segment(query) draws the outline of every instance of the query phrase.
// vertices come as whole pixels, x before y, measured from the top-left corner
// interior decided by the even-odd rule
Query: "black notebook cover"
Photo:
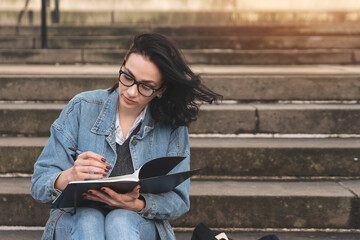
[[[124,193],[131,192],[136,185],[141,184],[140,193],[162,193],[170,191],[187,179],[198,172],[201,169],[198,169],[182,172],[166,175],[169,172],[186,157],[165,157],[152,160],[144,164],[138,171],[138,179],[135,173],[131,175],[122,176],[119,178],[128,178],[126,179],[117,179],[118,177],[93,180],[70,182],[63,192],[52,202],[52,208],[60,208],[77,207],[86,206],[93,201],[86,200],[82,198],[82,194],[90,189],[100,190],[103,187],[108,187],[119,193]]]

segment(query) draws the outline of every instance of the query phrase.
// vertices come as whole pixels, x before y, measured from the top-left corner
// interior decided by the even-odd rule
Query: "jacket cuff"
[[[156,207],[155,202],[151,197],[151,195],[147,194],[143,194],[139,197],[142,197],[145,202],[145,206],[142,210],[138,212],[142,217],[149,219],[154,219],[156,212]]]
[[[57,179],[61,173],[62,172],[59,172],[49,177],[49,178],[46,185],[47,185],[48,194],[51,199],[52,202],[54,200],[63,192],[55,188],[55,183]]]

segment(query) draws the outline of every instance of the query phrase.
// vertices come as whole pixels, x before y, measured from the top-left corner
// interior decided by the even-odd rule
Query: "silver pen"
[[[83,153],[84,152],[79,149],[72,147],[68,147],[70,150],[78,154],[79,155]]]
[[[70,150],[78,154],[79,155],[83,153],[83,151],[77,148],[72,147],[68,147]],[[102,158],[105,160],[103,160],[107,165],[111,165],[104,159],[106,158]]]

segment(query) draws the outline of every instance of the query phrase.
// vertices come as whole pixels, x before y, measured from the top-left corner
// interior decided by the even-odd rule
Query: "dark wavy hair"
[[[149,103],[152,117],[156,121],[169,125],[174,128],[181,126],[188,126],[191,122],[195,121],[199,110],[199,105],[201,102],[216,103],[222,96],[212,91],[200,82],[200,75],[194,74],[187,64],[185,63],[184,58],[174,43],[166,37],[157,33],[146,33],[135,36],[130,48],[125,57],[124,63],[132,53],[137,53],[147,58],[157,66],[161,73],[163,85],[166,89],[161,98],[155,98]],[[110,90],[111,92],[115,91],[119,83],[116,83]]]

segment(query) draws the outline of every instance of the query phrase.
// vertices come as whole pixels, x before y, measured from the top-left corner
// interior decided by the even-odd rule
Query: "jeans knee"
[[[80,227],[85,227],[104,226],[104,216],[99,210],[92,208],[80,208],[76,211],[78,212],[72,217],[75,217],[76,225],[76,226]]]
[[[133,211],[121,209],[117,209],[112,211],[105,217],[105,225],[106,239],[117,239],[118,236],[122,236],[122,239],[138,239],[145,240],[149,239],[153,240],[156,239],[157,230],[153,221],[142,218],[139,214]]]
[[[124,227],[129,226],[127,227],[132,227],[136,226],[141,216],[139,215],[135,212],[129,210],[121,209],[115,209],[110,212],[106,217],[105,222],[105,226],[107,227],[111,227],[120,226]]]
[[[57,239],[85,239],[94,240],[105,239],[104,224],[104,215],[99,211],[95,209],[91,208],[78,208],[76,214],[72,216],[69,214],[63,214],[59,220],[56,226],[55,237]]]

